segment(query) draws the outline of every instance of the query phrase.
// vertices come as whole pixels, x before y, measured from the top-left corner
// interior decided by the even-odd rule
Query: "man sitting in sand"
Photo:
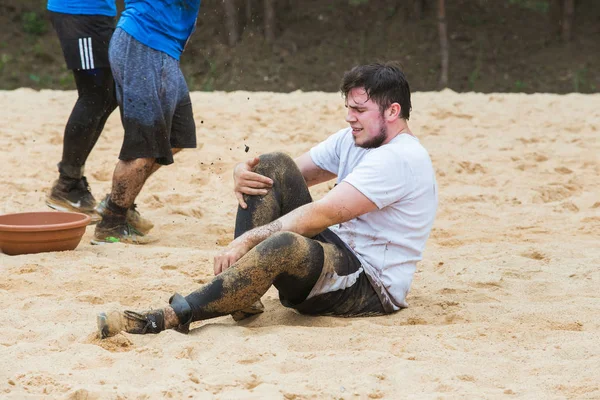
[[[187,333],[191,322],[232,314],[237,315],[259,301],[272,284],[277,288],[282,304],[304,314],[351,317],[388,314],[407,306],[406,296],[432,226],[437,206],[437,188],[434,171],[429,155],[407,125],[411,108],[410,89],[403,72],[394,63],[356,66],[344,75],[341,88],[348,110],[346,120],[351,127],[339,131],[295,160],[281,153],[267,154],[239,165],[234,170],[235,190],[239,202],[234,239],[214,261],[215,279],[186,297],[175,293],[166,308],[142,312],[116,311],[98,314],[98,326],[101,337],[111,336],[123,331],[138,334],[157,333],[170,328]],[[337,185],[321,199],[313,202],[308,187],[337,177]]]

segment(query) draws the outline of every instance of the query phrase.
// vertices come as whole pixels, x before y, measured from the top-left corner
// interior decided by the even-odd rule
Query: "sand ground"
[[[102,342],[95,337],[95,314],[106,309],[162,307],[174,291],[186,294],[211,278],[213,255],[231,240],[236,206],[231,177],[233,163],[277,149],[296,156],[345,125],[343,101],[337,93],[192,93],[200,147],[179,154],[174,165],[164,168],[148,181],[138,200],[140,212],[155,222],[160,242],[152,246],[89,245],[94,228],[90,226],[76,251],[16,256],[0,255],[0,303],[4,312],[0,328],[0,397],[9,399],[48,398],[87,399],[232,398],[344,398],[501,398],[600,399],[600,95],[459,94],[448,92],[414,94],[411,127],[433,157],[440,188],[440,204],[437,218],[409,297],[410,308],[390,316],[360,319],[315,318],[302,316],[280,306],[274,289],[265,294],[266,313],[237,325],[229,316],[197,324],[188,336],[171,331],[149,336],[122,335]],[[75,99],[75,92],[19,90],[0,93],[0,188],[0,213],[46,210],[43,197],[56,176],[56,163],[60,160],[63,127]],[[108,191],[123,134],[117,112],[113,114],[88,163],[86,174],[97,199]],[[317,199],[329,189],[326,183],[311,191]]]

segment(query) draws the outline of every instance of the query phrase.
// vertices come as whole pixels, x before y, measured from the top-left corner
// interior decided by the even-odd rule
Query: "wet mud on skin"
[[[113,180],[113,185],[111,195],[111,200],[120,207],[129,208],[133,205],[137,196],[141,190],[146,180],[153,170],[154,163],[154,159],[147,158],[128,161],[119,161],[115,170]]]
[[[281,294],[298,302],[303,300],[309,293],[320,275],[323,263],[323,250],[320,243],[296,234],[287,232],[282,232],[274,235],[257,246],[249,252],[230,268],[213,279],[211,283],[185,297],[192,309],[194,321],[206,319],[229,314],[247,308],[260,299],[274,283]]]

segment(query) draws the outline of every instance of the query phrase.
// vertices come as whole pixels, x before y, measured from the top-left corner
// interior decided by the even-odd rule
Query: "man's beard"
[[[380,129],[379,134],[376,136],[361,144],[356,144],[356,142],[355,141],[356,146],[367,149],[376,148],[381,146],[383,142],[387,139],[387,128],[384,124]]]

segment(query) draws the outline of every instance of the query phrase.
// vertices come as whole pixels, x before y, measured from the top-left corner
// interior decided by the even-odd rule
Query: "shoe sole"
[[[155,243],[159,241],[160,240],[156,238],[152,238],[152,239],[145,241],[134,242],[132,241],[117,241],[113,242],[97,239],[92,239],[89,244],[96,245],[108,245],[116,243],[135,245],[141,246],[150,244]]]
[[[104,339],[108,337],[109,337],[109,329],[107,321],[107,316],[104,312],[97,314],[97,325],[98,331],[100,338]]]
[[[92,239],[90,242],[91,245],[103,245],[112,244],[112,243],[104,241],[96,240],[97,239]]]
[[[96,224],[101,221],[102,217],[97,213],[95,211],[90,213],[80,209],[63,204],[54,203],[49,200],[46,200],[46,204],[48,207],[58,211],[65,212],[76,212],[85,214],[90,216],[91,220],[90,225]]]

